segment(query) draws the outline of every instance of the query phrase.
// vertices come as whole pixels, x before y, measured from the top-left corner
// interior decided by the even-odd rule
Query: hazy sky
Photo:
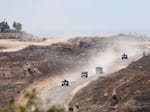
[[[14,20],[23,23],[23,30],[32,33],[36,35],[45,36],[56,36],[61,37],[65,36],[90,35],[98,35],[102,34],[106,32],[108,33],[113,32],[135,32],[143,34],[150,31],[150,0],[0,0],[0,20],[1,22],[4,18],[12,27],[12,23]]]

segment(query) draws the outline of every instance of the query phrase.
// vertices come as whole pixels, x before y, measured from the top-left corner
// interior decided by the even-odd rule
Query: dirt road
[[[53,87],[50,86],[46,88],[41,92],[39,96],[40,96],[42,100],[43,101],[39,103],[42,103],[41,108],[46,109],[48,109],[50,106],[55,105],[62,105],[66,107],[67,109],[68,100],[69,102],[71,97],[72,98],[73,96],[77,91],[78,90],[85,86],[90,82],[96,79],[99,76],[94,76],[96,77],[93,77],[85,79],[78,79],[78,81],[74,81],[70,83],[70,85],[66,87],[62,87],[62,86],[58,84]],[[48,98],[50,101],[50,103],[47,103]]]
[[[64,39],[50,38],[52,39],[48,39],[45,41],[33,42],[35,41],[31,42],[33,41],[29,42],[21,41],[10,39],[1,39],[0,42],[0,47],[4,48],[2,49],[0,49],[1,52],[12,52],[20,50],[30,45],[32,45],[45,46],[50,45],[54,43],[62,42],[66,42],[67,40],[68,39]]]
[[[55,83],[55,87],[53,84],[53,86],[49,85],[46,87],[41,91],[40,90],[39,97],[41,98],[40,107],[43,109],[48,109],[50,106],[55,105],[59,105],[64,106],[67,110],[68,106],[67,108],[69,102],[78,90],[79,90],[83,87],[87,85],[89,83],[95,80],[99,77],[104,75],[108,75],[106,74],[117,71],[122,68],[126,67],[129,64],[134,60],[136,60],[142,56],[135,56],[127,60],[123,60],[119,59],[114,60],[109,69],[108,67],[107,69],[111,70],[107,73],[102,75],[90,74],[90,77],[85,79],[86,78],[80,78],[80,74],[75,74],[79,77],[73,80],[75,81],[71,81],[71,85],[67,87],[62,87],[61,84],[61,80],[65,79],[69,79],[71,76],[67,75],[69,76],[61,77],[60,80],[56,80],[59,81]],[[50,100],[50,103],[46,101],[49,100]]]
[[[100,64],[103,65],[105,74],[101,75],[96,75],[95,73],[91,72],[89,72],[89,78],[85,79],[81,79],[80,74],[81,73],[74,74],[76,73],[70,74],[65,74],[65,76],[58,77],[51,83],[50,83],[44,87],[41,91],[39,91],[38,95],[41,100],[40,102],[36,102],[38,103],[40,108],[45,109],[47,109],[53,105],[59,105],[63,106],[67,109],[68,104],[77,91],[81,89],[81,88],[85,86],[89,83],[101,76],[106,75],[113,72],[117,71],[125,67],[131,63],[132,61],[136,61],[138,59],[143,56],[142,54],[145,49],[145,47],[149,49],[149,45],[145,44],[148,46],[143,45],[142,43],[142,46],[144,46],[144,49],[131,49],[128,45],[126,51],[130,51],[126,54],[130,55],[128,60],[121,60],[120,58],[121,54],[126,50],[124,50],[120,49],[119,51],[115,52],[113,59],[111,54],[110,56],[110,53],[105,56],[104,54],[105,54],[110,51],[108,51],[103,53],[104,56],[102,57],[98,57],[93,61],[93,64],[95,64],[95,61],[99,61]],[[61,85],[61,81],[63,80],[65,79],[69,80],[71,85],[67,87],[62,87]],[[89,71],[91,71],[90,69],[94,69],[95,70],[94,66],[93,66],[89,68]],[[103,64],[101,64],[102,62]],[[82,72],[81,70],[80,72]]]

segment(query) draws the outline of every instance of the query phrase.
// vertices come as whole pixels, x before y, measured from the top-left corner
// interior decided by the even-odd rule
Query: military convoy
[[[103,74],[104,72],[103,73],[103,68],[99,66],[100,67],[96,67],[96,74]],[[81,73],[81,78],[88,78],[88,72],[86,71],[82,72]],[[64,79],[61,83],[62,86],[69,86],[69,81],[65,80]],[[128,55],[124,53],[123,54],[121,57],[122,60],[127,59],[128,59]],[[143,56],[145,56],[145,52],[144,51]]]
[[[103,74],[104,72],[103,73],[103,68],[99,66],[100,67],[96,67],[96,72],[95,70],[96,74]],[[81,73],[81,78],[88,78],[88,72],[86,71],[82,72]],[[63,86],[69,86],[69,81],[65,80],[63,80],[61,84]],[[124,59],[128,59],[128,55],[124,53],[121,58],[123,60]],[[73,107],[69,107],[68,110],[68,112],[74,112],[74,109]],[[75,110],[77,110],[79,109],[79,105],[78,101],[75,105],[76,109],[75,107]],[[143,56],[145,56],[145,52],[143,52]]]

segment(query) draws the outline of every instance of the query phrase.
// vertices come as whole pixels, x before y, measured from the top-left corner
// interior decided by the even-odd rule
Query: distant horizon
[[[150,5],[150,0],[35,0],[1,0],[0,9],[0,21],[6,20],[10,24],[11,28],[14,21],[22,23],[22,30],[41,37],[64,37],[87,36],[111,35],[118,33],[136,33],[139,35],[150,35],[150,14],[148,11],[150,10],[149,3]]]
[[[59,31],[61,30],[57,31],[59,30],[55,31],[51,31],[47,32],[49,31],[45,32],[43,30],[43,34],[41,31],[38,35],[38,33],[34,33],[25,31],[25,32],[30,33],[33,35],[35,35],[35,36],[43,38],[43,37],[46,38],[67,38],[82,37],[99,37],[99,36],[103,37],[107,37],[121,34],[129,35],[140,36],[150,36],[150,31],[118,31],[120,30],[116,31],[109,31],[107,30],[103,31],[105,30],[101,31],[96,30],[94,31],[67,31],[69,32],[65,31]]]

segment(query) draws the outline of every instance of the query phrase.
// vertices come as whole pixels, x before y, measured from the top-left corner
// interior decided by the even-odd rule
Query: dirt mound
[[[97,80],[91,83],[86,87],[78,92],[75,96],[73,100],[70,104],[70,106],[74,106],[77,101],[80,105],[80,109],[78,110],[81,112],[89,111],[87,112],[149,112],[150,110],[150,88],[149,90],[150,84],[150,71],[149,66],[150,56],[145,56],[139,60],[129,65],[128,67],[117,72],[109,75],[105,77],[101,77]]]

